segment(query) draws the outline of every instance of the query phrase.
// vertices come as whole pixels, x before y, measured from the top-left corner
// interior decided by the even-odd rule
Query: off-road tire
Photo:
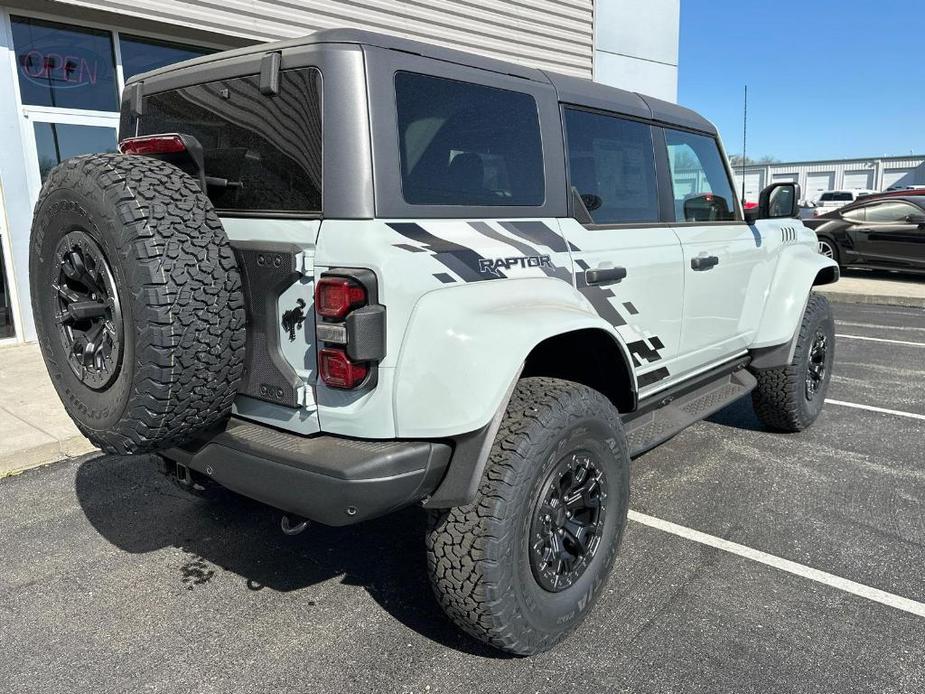
[[[551,648],[579,626],[594,605],[612,567],[625,527],[629,497],[629,456],[621,421],[612,403],[595,390],[576,383],[550,378],[525,378],[516,385],[494,443],[474,502],[465,506],[431,512],[426,543],[431,582],[439,603],[455,624],[484,643],[513,654],[531,655]],[[597,551],[578,580],[560,592],[545,591],[531,569],[529,553],[531,518],[541,493],[560,460],[574,450],[590,450],[597,456],[606,475],[606,511]]]
[[[835,346],[834,320],[830,304],[824,296],[812,293],[803,316],[797,343],[791,363],[784,367],[754,371],[758,384],[752,393],[753,406],[757,415],[770,429],[783,432],[799,432],[810,426],[818,416],[823,406],[831,376]],[[811,350],[815,339],[818,334],[824,335],[827,341],[824,376],[812,398],[808,398],[806,382]]]
[[[245,316],[241,280],[232,248],[211,203],[191,177],[174,166],[151,157],[97,154],[69,159],[50,172],[35,208],[30,251],[30,284],[37,335],[49,374],[66,410],[83,434],[105,452],[123,454],[154,451],[181,443],[227,418],[244,370]],[[64,237],[78,229],[107,261],[120,310],[121,336],[119,364],[112,358],[111,379],[104,387],[90,387],[68,360],[74,359],[56,314],[62,315],[59,293],[62,247],[66,256],[70,241]]]

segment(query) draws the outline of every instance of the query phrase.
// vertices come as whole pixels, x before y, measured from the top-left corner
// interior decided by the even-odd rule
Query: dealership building
[[[119,95],[126,79],[138,73],[211,52],[310,33],[324,28],[351,27],[389,33],[578,76],[671,100],[676,100],[680,0],[304,0],[286,3],[264,0],[205,3],[194,0],[0,0],[0,218],[0,344],[35,340],[28,285],[28,251],[32,209],[48,171],[63,159],[80,154],[116,150]]]
[[[881,191],[898,186],[925,185],[925,156],[909,154],[905,156],[805,161],[785,163],[781,162],[753,165],[735,169],[737,189],[741,190],[744,176],[745,201],[757,201],[760,191],[766,186],[775,182],[795,182],[800,185],[803,199],[816,202],[823,191],[832,190],[866,190]]]

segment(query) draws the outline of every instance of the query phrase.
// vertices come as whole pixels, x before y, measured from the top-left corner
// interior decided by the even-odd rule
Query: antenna
[[[744,92],[743,127],[743,137],[742,160],[741,164],[742,170],[741,195],[741,200],[743,205],[745,204],[746,180],[746,166],[747,158],[746,154],[747,134],[747,118],[748,96],[748,87],[745,83]]]

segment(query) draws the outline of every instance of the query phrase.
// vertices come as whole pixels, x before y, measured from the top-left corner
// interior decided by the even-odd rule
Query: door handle
[[[596,285],[614,283],[618,283],[627,276],[627,270],[623,267],[615,267],[613,268],[594,269],[585,271],[585,280],[588,285]]]
[[[699,256],[691,259],[691,268],[695,271],[704,271],[712,268],[719,264],[719,258],[716,256]]]

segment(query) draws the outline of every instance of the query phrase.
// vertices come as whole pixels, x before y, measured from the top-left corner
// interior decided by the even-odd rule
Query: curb
[[[849,303],[917,308],[925,308],[925,297],[919,297],[842,292],[817,288],[815,291],[826,296],[829,300],[841,303]]]
[[[85,437],[77,435],[60,441],[53,441],[26,449],[19,450],[11,454],[0,456],[0,479],[19,474],[27,470],[63,460],[80,456],[97,450]]]

